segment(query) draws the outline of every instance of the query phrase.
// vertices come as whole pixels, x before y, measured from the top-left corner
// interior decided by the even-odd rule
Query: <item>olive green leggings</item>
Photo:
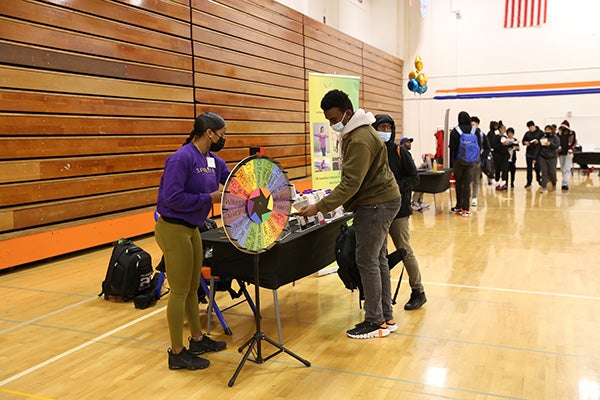
[[[167,317],[172,348],[183,347],[183,334],[184,314],[187,318],[192,336],[201,334],[199,314],[199,303],[197,293],[199,287],[201,270],[203,259],[203,253],[201,237],[198,229],[189,228],[182,225],[166,222],[160,217],[155,228],[155,238],[164,255],[167,277],[170,287],[170,291],[167,308]]]

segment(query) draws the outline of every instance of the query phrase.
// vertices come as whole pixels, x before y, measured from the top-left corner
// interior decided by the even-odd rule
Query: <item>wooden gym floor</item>
[[[224,313],[234,333],[227,337],[213,316],[212,337],[229,342],[226,351],[208,355],[212,365],[204,371],[170,371],[167,367],[168,330],[165,315],[166,298],[147,310],[134,309],[132,303],[118,304],[97,298],[112,248],[107,246],[0,273],[0,399],[318,399],[600,399],[600,206],[600,178],[595,174],[589,177],[574,174],[570,192],[543,193],[523,188],[525,171],[518,172],[516,189],[497,193],[492,186],[483,186],[474,215],[468,219],[450,214],[447,194],[438,195],[438,213],[434,213],[432,196],[425,196],[432,208],[411,218],[412,244],[420,264],[428,301],[421,310],[408,312],[402,308],[410,293],[407,283],[403,281],[395,316],[400,330],[383,339],[350,340],[344,332],[363,319],[356,294],[346,290],[336,275],[310,276],[278,290],[285,346],[313,363],[309,369],[284,353],[263,364],[247,362],[232,389],[226,385],[242,357],[236,349],[254,333],[254,321],[246,303]],[[263,331],[270,337],[277,338],[271,292],[262,292]],[[156,265],[161,254],[151,235],[136,239],[136,243],[151,253]],[[217,294],[221,307],[231,302],[227,293]],[[395,268],[392,284],[394,288],[401,269]],[[269,355],[271,346],[263,342],[263,355]],[[207,322],[203,306],[202,323]]]

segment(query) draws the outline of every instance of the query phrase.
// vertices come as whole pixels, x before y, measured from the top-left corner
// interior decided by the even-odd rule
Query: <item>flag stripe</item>
[[[545,24],[547,21],[547,0],[505,0],[504,28],[514,28],[534,26]]]

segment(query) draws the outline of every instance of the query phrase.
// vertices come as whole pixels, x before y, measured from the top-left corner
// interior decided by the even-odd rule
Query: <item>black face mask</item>
[[[222,136],[216,135],[220,138],[219,139],[217,142],[212,142],[212,138],[210,148],[209,150],[213,152],[217,152],[221,150],[225,145],[226,140],[224,136]]]

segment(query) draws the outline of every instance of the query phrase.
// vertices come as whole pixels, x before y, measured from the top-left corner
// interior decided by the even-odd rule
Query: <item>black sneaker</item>
[[[212,339],[205,335],[203,335],[202,339],[197,341],[192,339],[190,336],[189,341],[189,351],[194,355],[198,355],[202,354],[206,352],[217,352],[222,350],[226,348],[226,341],[216,341]]]
[[[364,321],[356,325],[354,328],[347,331],[347,336],[351,338],[360,339],[377,338],[381,338],[389,335],[390,331],[387,326],[385,322],[378,324],[366,321]]]
[[[168,363],[169,369],[174,370],[184,369],[191,370],[204,369],[208,367],[210,363],[210,361],[206,359],[198,357],[194,355],[187,349],[183,348],[181,352],[177,354],[172,353],[172,349],[168,349]]]
[[[424,292],[420,292],[415,290],[413,290],[410,297],[409,301],[405,304],[404,309],[407,310],[414,310],[418,309],[424,305],[426,303],[427,299]]]
[[[462,209],[458,207],[452,207],[450,210],[451,213],[458,214],[462,211]]]
[[[569,189],[570,188],[566,185],[564,185],[560,188],[564,191],[568,191]]]

